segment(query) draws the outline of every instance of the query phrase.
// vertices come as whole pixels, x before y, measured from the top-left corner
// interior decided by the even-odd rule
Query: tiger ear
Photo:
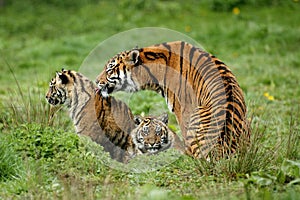
[[[165,113],[158,117],[159,120],[163,122],[163,123],[167,125],[168,123],[168,115],[169,114]]]
[[[133,49],[135,50],[131,50],[128,54],[127,59],[128,62],[129,60],[129,64],[134,65],[136,65],[139,61],[139,50],[137,49]]]
[[[139,116],[134,116],[134,119],[135,125],[138,125],[143,121],[141,117]]]
[[[67,84],[69,81],[68,77],[63,73],[59,72],[56,72],[56,74],[60,80],[62,84]]]

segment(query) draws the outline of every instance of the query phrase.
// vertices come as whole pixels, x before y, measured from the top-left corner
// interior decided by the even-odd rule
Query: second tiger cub
[[[165,150],[173,147],[183,152],[184,148],[178,136],[170,129],[169,129],[167,125],[168,121],[168,114],[164,114],[157,118],[155,117],[146,117],[142,118],[138,116],[135,117],[135,122],[137,126],[131,133],[131,136],[135,145],[138,154],[154,154]]]

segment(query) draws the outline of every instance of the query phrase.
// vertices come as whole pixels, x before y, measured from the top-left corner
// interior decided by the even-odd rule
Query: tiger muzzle
[[[146,150],[151,153],[154,153],[158,151],[161,147],[161,145],[157,144],[149,144],[145,146]]]
[[[50,98],[46,97],[48,103],[52,105],[56,105],[60,102],[56,99],[54,99],[50,97],[48,97]]]
[[[113,92],[114,88],[113,87],[109,87],[109,84],[105,83],[103,83],[96,81],[96,83],[98,87],[99,88],[96,88],[95,92],[99,94],[104,98],[108,98],[109,94]]]

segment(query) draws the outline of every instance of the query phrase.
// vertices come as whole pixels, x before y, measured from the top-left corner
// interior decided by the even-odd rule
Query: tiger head
[[[164,114],[158,118],[152,117],[146,117],[142,118],[138,116],[135,117],[135,122],[137,127],[132,131],[131,135],[133,139],[133,141],[140,152],[153,154],[171,147],[173,140],[171,134],[169,134],[169,131],[172,131],[167,127],[168,119],[168,114]]]
[[[109,61],[105,66],[103,72],[97,77],[96,82],[98,88],[98,92],[104,97],[108,97],[109,94],[113,92],[122,90],[128,92],[134,92],[140,89],[136,81],[134,81],[132,75],[131,77],[131,72],[134,67],[140,65],[141,61],[140,62],[139,51],[141,50],[134,49],[130,51],[125,51],[118,54],[111,59]]]
[[[66,70],[62,69],[61,72],[56,72],[56,76],[52,78],[49,84],[49,88],[46,94],[46,99],[48,103],[54,106],[56,106],[62,104],[69,104],[69,99],[70,99],[69,95],[69,91],[72,89],[75,78],[73,72],[69,70]]]

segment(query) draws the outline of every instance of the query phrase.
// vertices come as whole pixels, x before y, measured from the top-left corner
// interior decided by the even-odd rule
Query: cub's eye
[[[107,70],[107,72],[112,69],[116,66],[116,61],[115,60],[111,61],[110,63],[108,63],[107,68],[106,72]]]
[[[144,139],[145,138],[142,137],[138,138],[138,141],[142,143],[143,141],[144,143]]]
[[[142,129],[143,132],[146,136],[148,134],[149,128],[148,126],[144,126]]]
[[[108,70],[107,72],[108,76],[110,76],[114,73],[113,72],[112,70]]]
[[[155,130],[156,134],[156,135],[160,135],[162,129],[161,126],[157,126]]]
[[[108,65],[106,69],[106,71],[107,73],[113,69],[113,68]]]

